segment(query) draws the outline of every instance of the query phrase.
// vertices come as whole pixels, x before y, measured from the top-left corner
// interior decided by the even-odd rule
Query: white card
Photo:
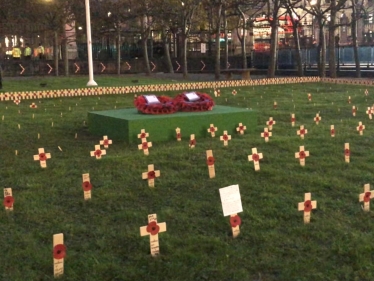
[[[185,95],[190,102],[196,101],[200,99],[200,97],[194,92],[189,92],[191,93],[186,93]]]
[[[224,216],[228,216],[232,214],[236,214],[243,211],[242,206],[241,198],[239,189],[239,185],[232,185],[227,187],[221,188],[219,189],[220,195],[223,211]]]
[[[144,95],[144,97],[149,104],[151,104],[160,103],[160,102],[156,96],[157,95]]]

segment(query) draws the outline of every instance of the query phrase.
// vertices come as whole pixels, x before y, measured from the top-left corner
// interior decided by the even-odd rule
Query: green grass
[[[114,141],[101,161],[89,156],[99,138],[90,135],[85,121],[89,110],[102,110],[132,107],[132,95],[37,100],[38,109],[29,108],[30,101],[22,101],[19,107],[10,101],[0,103],[0,117],[4,115],[4,120],[0,122],[0,181],[2,187],[12,187],[15,204],[13,213],[0,212],[1,239],[0,280],[53,280],[52,235],[63,232],[67,251],[63,280],[265,280],[374,280],[373,250],[373,212],[364,213],[357,198],[365,183],[373,184],[374,138],[374,126],[365,113],[366,107],[374,104],[374,95],[365,96],[363,87],[313,83],[308,84],[264,86],[241,88],[235,98],[230,94],[233,89],[221,89],[222,96],[215,100],[219,104],[258,109],[258,123],[255,135],[233,135],[228,147],[224,147],[219,137],[226,128],[218,128],[216,138],[197,139],[197,147],[190,151],[187,141],[160,143],[154,142],[147,158],[136,146]],[[234,240],[230,235],[229,217],[223,217],[218,188],[239,183],[243,205],[241,235]],[[167,222],[167,232],[159,234],[161,256],[153,259],[149,253],[149,237],[140,237],[139,228],[147,224],[147,214],[157,213],[159,222]],[[313,211],[310,224],[304,225],[302,212],[297,212],[297,203],[303,201],[305,192],[312,192],[312,200],[317,200],[318,208]],[[140,176],[152,162],[161,172],[161,177],[156,179],[155,188],[150,189]],[[92,200],[85,202],[81,185],[83,173],[88,171],[93,185]],[[254,171],[253,164],[247,160],[253,146],[264,155],[259,173]],[[209,179],[205,156],[206,149],[212,149],[215,158],[216,178]],[[260,135],[270,115],[276,121],[270,143],[265,143]],[[44,170],[33,158],[40,146],[53,155],[47,162],[48,167]],[[302,144],[310,153],[305,167],[301,167],[294,154]],[[351,164],[344,163],[344,142],[350,142]],[[301,124],[309,131],[303,141],[295,133]],[[367,127],[361,137],[356,130],[359,120]],[[318,126],[312,120],[318,111],[323,119]],[[296,126],[291,128],[290,113],[296,113]],[[336,138],[331,138],[329,132],[331,124],[335,124]],[[351,115],[352,105],[358,106],[357,117]],[[307,93],[312,93],[312,102],[307,101]],[[278,102],[278,110],[273,109],[273,101]],[[348,96],[352,97],[352,104],[348,104]]]

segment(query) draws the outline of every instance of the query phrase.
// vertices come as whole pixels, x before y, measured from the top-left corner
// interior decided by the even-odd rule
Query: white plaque
[[[144,95],[144,97],[149,104],[151,104],[160,103],[160,102],[156,96],[157,95]]]
[[[239,185],[232,185],[227,187],[221,188],[219,189],[222,206],[223,210],[224,216],[228,216],[232,214],[236,214],[243,211],[242,206],[241,198],[239,189]]]
[[[191,93],[186,93],[185,95],[190,102],[193,102],[201,99],[200,98],[195,92],[189,92]]]

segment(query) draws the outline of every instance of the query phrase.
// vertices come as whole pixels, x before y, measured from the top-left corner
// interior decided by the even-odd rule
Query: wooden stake
[[[13,208],[14,203],[14,199],[12,195],[12,188],[4,188],[4,202],[3,200],[4,206],[6,211],[13,211],[14,207]]]
[[[194,149],[196,145],[196,141],[195,136],[194,134],[191,134],[190,137],[189,147],[192,149],[193,147]]]
[[[214,178],[215,176],[215,165],[214,167],[215,160],[213,156],[212,150],[207,150],[206,153],[206,158],[208,167],[209,175],[210,178]]]
[[[298,205],[298,210],[300,211],[304,211],[304,223],[306,224],[310,222],[311,213],[312,209],[316,209],[317,207],[317,201],[311,201],[311,193],[305,193],[304,196],[304,202],[299,202]]]
[[[365,211],[370,211],[370,201],[373,197],[374,199],[374,190],[371,190],[370,192],[370,184],[365,184],[364,187],[364,193],[359,194],[359,202],[364,202],[363,209]]]
[[[160,170],[154,170],[154,164],[149,164],[148,167],[148,171],[142,173],[142,179],[147,179],[148,181],[148,186],[153,188],[155,184],[155,178],[160,177]]]
[[[330,128],[330,133],[331,137],[335,137],[335,132],[334,125],[331,125]]]
[[[312,101],[312,96],[309,92],[308,94],[308,100],[311,101]]]
[[[291,124],[293,128],[295,125],[295,120],[296,122],[295,115],[296,114],[291,114]]]
[[[352,106],[352,115],[355,116],[356,116],[357,109],[356,106]]]
[[[345,143],[344,148],[345,162],[348,163],[350,162],[350,148],[349,143]]]
[[[230,226],[231,224],[233,238],[236,238],[240,233],[241,218],[240,218],[238,214],[231,214],[230,217]]]
[[[253,161],[254,163],[254,165],[255,171],[259,171],[260,169],[259,160],[264,158],[262,153],[257,153],[257,148],[252,148],[252,155],[248,155],[248,159],[249,161]]]
[[[152,257],[154,257],[158,256],[160,252],[159,249],[159,244],[158,233],[167,231],[166,230],[166,224],[165,222],[161,223],[157,223],[157,215],[155,214],[150,214],[152,215],[148,215],[148,224],[149,225],[140,227],[140,235],[143,236],[149,235],[150,237],[150,250]]]
[[[181,137],[182,137],[181,135],[181,131],[179,127],[178,127],[175,129],[176,133],[176,137],[177,141],[181,141]]]
[[[90,178],[89,173],[84,173],[86,174],[82,174],[82,181],[83,179],[82,185],[84,193],[84,199],[87,200],[91,199],[92,185],[90,181]]]
[[[64,258],[66,254],[66,248],[64,244],[64,240],[62,232],[61,234],[57,234],[53,235],[53,250],[54,270],[54,277],[58,277],[64,274]]]

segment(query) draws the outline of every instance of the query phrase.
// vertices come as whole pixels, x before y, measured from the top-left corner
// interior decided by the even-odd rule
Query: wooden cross
[[[210,178],[214,178],[215,176],[215,165],[214,167],[215,160],[213,156],[212,150],[207,150],[206,153],[206,159],[208,167],[209,175]]]
[[[28,107],[33,108],[37,108],[37,105],[34,103],[33,103]]]
[[[273,104],[273,109],[277,109],[277,102],[275,100]]]
[[[276,121],[273,120],[273,117],[270,117],[268,121],[266,122],[266,126],[267,125],[269,130],[271,131],[272,130],[272,126],[276,124]]]
[[[310,221],[311,213],[312,209],[316,209],[317,207],[317,201],[311,201],[311,193],[305,193],[304,196],[304,202],[299,202],[298,205],[298,210],[300,211],[304,211],[304,223],[309,223]]]
[[[366,88],[365,93],[366,97],[367,96],[369,92],[368,91]]]
[[[349,105],[351,102],[351,97],[349,95],[348,100]]]
[[[269,137],[273,136],[272,135],[272,132],[270,132],[269,133],[268,128],[264,128],[264,132],[261,133],[261,138],[262,136],[265,140],[265,142],[268,142],[269,141]]]
[[[371,107],[368,107],[366,113],[367,115],[368,113],[369,119],[372,119],[372,112],[373,114]]]
[[[219,97],[220,95],[220,89],[214,89],[214,93],[215,97]]]
[[[296,114],[291,114],[291,124],[293,128],[295,125],[295,120],[296,122],[295,115]]]
[[[215,126],[212,124],[210,124],[210,126],[207,130],[207,132],[211,134],[212,137],[215,137],[215,132],[217,131],[217,127],[213,127]]]
[[[305,151],[304,146],[300,146],[299,148],[299,152],[296,152],[295,154],[295,158],[298,158],[300,162],[301,167],[302,166],[305,166],[305,158],[308,157],[309,157],[309,151]]]
[[[141,133],[136,136],[141,139],[146,138],[149,136],[149,133],[145,132],[145,129],[141,129]]]
[[[315,119],[314,117],[314,120],[318,126],[320,120],[322,119],[317,112]]]
[[[107,136],[103,136],[103,140],[100,140],[100,145],[102,145],[105,147],[103,148],[108,148],[110,143],[111,144],[112,144],[112,140],[109,140]]]
[[[224,142],[224,146],[227,146],[228,145],[228,141],[231,140],[231,135],[229,135],[228,136],[227,131],[223,131],[223,135],[221,136],[220,137],[220,141],[223,141]]]
[[[239,123],[239,125],[236,129],[237,133],[238,131],[240,135],[241,133],[241,135],[244,134],[245,129],[246,131],[246,126],[245,126],[241,123]]]
[[[156,177],[160,177],[160,170],[154,170],[154,164],[149,164],[148,167],[148,171],[142,173],[142,179],[147,179],[148,181],[148,186],[150,187],[154,187]]]
[[[312,96],[309,92],[308,94],[308,100],[311,101],[312,101]]]
[[[82,186],[84,193],[84,199],[87,200],[91,199],[91,195],[92,185],[90,181],[90,178],[89,173],[84,173],[86,174],[82,174],[82,178],[83,182],[82,181]]]
[[[305,134],[307,134],[307,130],[306,128],[305,130],[303,125],[301,125],[299,130],[297,130],[297,135],[300,135],[301,139],[304,139]]]
[[[38,150],[39,154],[32,156],[34,157],[34,161],[40,161],[40,164],[42,168],[46,168],[47,167],[46,162],[46,160],[51,158],[51,154],[49,153],[45,153],[44,148],[39,148]]]
[[[350,148],[349,143],[345,143],[344,148],[345,162],[348,163],[350,162]]]
[[[237,92],[235,89],[232,91],[232,95],[236,96]]]
[[[330,128],[330,133],[331,137],[335,137],[335,132],[334,125],[331,125]]]
[[[256,171],[260,170],[259,160],[264,158],[262,153],[257,153],[257,148],[252,148],[252,155],[248,155],[248,159],[249,161],[253,161],[254,162],[254,166],[255,170]]]
[[[236,238],[240,233],[241,218],[240,218],[238,214],[231,214],[230,217],[230,226],[231,224],[233,238]]]
[[[152,256],[155,257],[160,254],[159,250],[159,246],[158,233],[167,231],[166,230],[166,224],[165,222],[161,223],[157,223],[157,215],[155,214],[150,214],[152,215],[148,215],[148,224],[149,225],[140,227],[140,235],[143,236],[149,235],[150,237],[150,251]]]
[[[91,157],[95,156],[97,160],[98,159],[101,159],[102,155],[106,155],[106,150],[103,149],[102,151],[100,145],[95,145],[95,150],[90,152]]]
[[[374,199],[374,190],[371,190],[370,192],[370,184],[365,184],[364,187],[364,193],[359,194],[359,202],[364,202],[363,210],[366,211],[370,211],[370,201],[373,197]]]
[[[142,143],[138,145],[138,149],[140,150],[142,149],[144,153],[144,155],[149,155],[149,148],[152,147],[152,142],[147,142],[146,138],[143,138],[141,139]]]
[[[176,137],[177,141],[181,141],[181,137],[182,137],[181,135],[181,131],[179,127],[178,127],[175,129],[176,133]]]
[[[190,136],[189,147],[192,148],[190,149],[195,148],[196,142],[195,136],[196,135],[192,134]]]
[[[64,258],[66,255],[66,248],[64,244],[64,240],[63,233],[59,233],[61,234],[57,234],[53,235],[53,250],[54,270],[54,277],[58,277],[64,274]]]
[[[357,109],[356,106],[352,106],[352,115],[355,116],[356,116]]]
[[[13,199],[12,192],[12,188],[4,188],[4,199],[3,203],[5,208],[5,210],[9,211],[13,211],[14,197]]]
[[[358,124],[357,131],[359,131],[359,134],[362,135],[363,135],[363,130],[365,129],[365,125],[362,125],[362,124],[361,120]]]

